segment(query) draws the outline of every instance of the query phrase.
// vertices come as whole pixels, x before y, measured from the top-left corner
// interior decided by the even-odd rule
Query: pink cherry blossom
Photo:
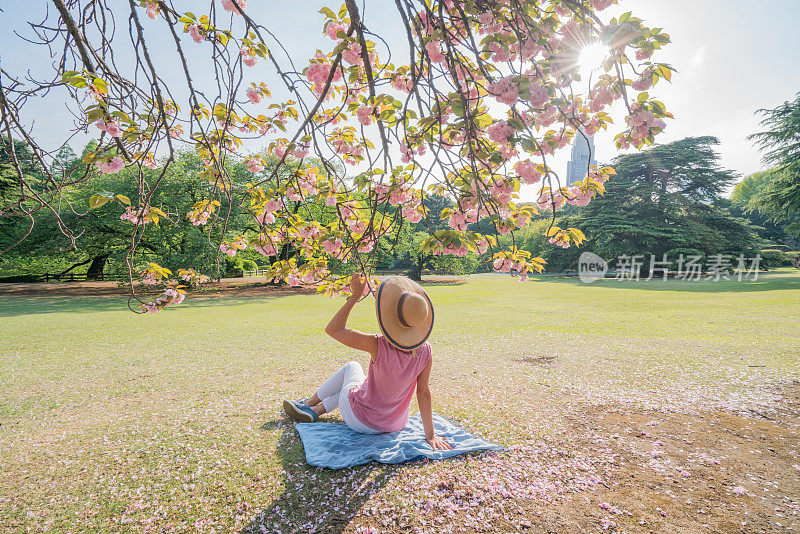
[[[494,123],[488,127],[487,132],[491,140],[501,144],[508,144],[508,137],[514,133],[515,129],[509,125],[506,121],[501,120]]]
[[[346,34],[348,27],[344,22],[330,22],[327,26],[325,32],[328,37],[335,40],[339,40],[336,34],[340,31]]]
[[[261,101],[262,97],[260,92],[255,88],[251,86],[247,89],[246,93],[251,103],[257,104]]]
[[[301,281],[299,277],[294,273],[289,273],[286,278],[286,281],[290,286],[295,287],[301,285]]]
[[[524,183],[529,184],[534,184],[540,181],[542,177],[542,174],[536,170],[536,165],[532,162],[528,160],[517,163],[516,168],[517,172]]]
[[[337,251],[342,247],[343,243],[342,239],[337,237],[333,240],[327,240],[323,242],[323,246],[326,253],[331,254]]]
[[[410,93],[413,87],[412,81],[409,76],[401,75],[396,75],[392,82],[392,87],[398,90],[403,92]]]
[[[465,231],[467,226],[466,221],[464,214],[458,211],[453,211],[448,222],[449,226],[454,229],[458,231]]]
[[[368,253],[372,251],[374,247],[374,242],[370,240],[366,241],[364,241],[359,244],[357,248],[359,252],[364,253]]]
[[[240,54],[242,58],[243,63],[248,66],[251,67],[255,66],[257,61],[257,57],[247,48],[240,48]]]
[[[652,71],[649,69],[645,70],[640,78],[631,84],[631,86],[634,90],[641,91],[645,91],[649,89],[652,85]]]
[[[97,162],[96,163],[97,168],[102,172],[106,174],[115,174],[121,171],[125,166],[124,160],[120,156],[116,156],[106,161],[102,160]]]
[[[146,7],[146,15],[152,19],[156,19],[160,11],[159,5],[154,1],[148,1]]]
[[[296,147],[293,151],[293,156],[298,159],[301,159],[306,157],[309,153],[309,146],[307,145],[301,145]]]
[[[200,26],[196,24],[189,26],[189,33],[192,39],[197,43],[201,43],[204,39],[200,32]]]
[[[95,124],[97,128],[108,133],[113,137],[118,138],[121,136],[122,132],[119,126],[119,122],[116,120],[111,120],[99,119]]]
[[[222,5],[225,11],[235,14],[239,14],[239,11],[235,5],[233,0],[222,0]],[[247,0],[236,0],[236,3],[243,13],[247,13]]]
[[[263,170],[263,166],[261,160],[258,158],[248,158],[245,163],[248,171],[254,173]]]
[[[151,169],[155,169],[157,166],[157,164],[153,155],[151,154],[147,154],[143,157],[142,161],[142,165]]]
[[[370,106],[360,106],[356,111],[356,115],[358,119],[361,124],[366,126],[371,124],[373,120],[373,115],[374,107]]]
[[[495,96],[498,101],[511,106],[517,103],[519,95],[514,76],[506,76],[493,83],[489,84],[487,87],[488,92]]]
[[[254,249],[265,257],[276,256],[278,253],[272,240],[262,235],[262,239],[254,247]]]
[[[539,109],[543,108],[549,100],[549,93],[547,89],[536,80],[532,80],[529,88],[531,108]]]
[[[432,63],[443,63],[445,60],[445,55],[442,50],[440,41],[435,40],[431,40],[424,46]]]
[[[510,272],[513,265],[513,262],[508,258],[501,258],[494,259],[493,264],[494,270],[505,273]]]
[[[342,53],[342,59],[349,64],[354,65],[360,65],[362,62],[361,54],[362,50],[362,46],[355,42],[351,42],[347,48]]]

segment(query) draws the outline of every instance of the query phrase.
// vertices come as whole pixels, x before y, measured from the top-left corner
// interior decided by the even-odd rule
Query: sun
[[[582,78],[587,78],[596,70],[600,68],[602,63],[609,57],[609,50],[607,46],[600,42],[595,42],[584,47],[579,54],[578,63],[579,68]]]

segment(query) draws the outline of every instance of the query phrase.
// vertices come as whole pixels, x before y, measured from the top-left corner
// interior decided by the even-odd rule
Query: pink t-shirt
[[[392,432],[402,430],[409,420],[409,409],[417,378],[422,371],[426,367],[432,356],[431,346],[427,342],[417,348],[416,357],[409,352],[402,351],[391,345],[382,335],[377,335],[378,346],[376,360],[370,363],[367,379],[359,386],[353,387],[349,394],[350,404],[354,415],[363,423],[369,427],[382,432]]]

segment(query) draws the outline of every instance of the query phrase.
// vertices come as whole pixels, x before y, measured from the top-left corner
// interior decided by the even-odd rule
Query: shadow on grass
[[[574,286],[585,286],[589,285],[594,288],[653,291],[685,292],[690,293],[730,293],[791,290],[800,291],[800,270],[794,277],[786,272],[773,275],[771,273],[761,274],[757,280],[706,280],[693,281],[655,278],[651,280],[622,280],[608,279],[598,280],[590,284],[583,283],[578,278],[546,277],[536,277],[536,283],[547,283],[562,284]]]
[[[128,310],[127,297],[113,296],[78,296],[66,295],[52,296],[43,295],[39,296],[0,296],[0,317],[5,317],[57,313],[90,313],[122,311],[133,314]],[[258,300],[268,300],[285,298],[291,295],[265,295],[221,297],[199,293],[188,295],[186,300],[177,307],[169,307],[160,313],[174,313],[182,309],[191,308],[219,307],[223,304],[227,306],[243,305]],[[156,296],[140,296],[141,300],[155,299]],[[138,302],[131,305],[136,309]]]
[[[4,317],[53,313],[85,313],[115,311],[127,309],[126,299],[118,297],[102,297],[48,296],[30,296],[29,297],[7,296],[0,297],[0,317]]]
[[[467,279],[463,278],[458,279],[446,280],[424,280],[419,284],[424,287],[435,286],[454,286],[463,285],[467,283]]]
[[[398,470],[398,466],[381,464],[374,462],[356,467],[337,470],[312,467],[306,463],[303,445],[292,422],[284,419],[277,419],[263,424],[259,429],[265,432],[271,432],[282,429],[278,442],[276,454],[280,458],[284,477],[284,492],[273,501],[269,507],[258,513],[252,522],[241,530],[242,534],[297,532],[340,533],[344,531],[352,519],[366,502],[385,485]]]

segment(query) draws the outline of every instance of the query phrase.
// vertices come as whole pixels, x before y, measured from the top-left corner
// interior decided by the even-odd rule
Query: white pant
[[[322,385],[317,390],[317,396],[321,399],[326,411],[331,412],[338,407],[341,415],[346,424],[354,431],[367,434],[376,434],[382,433],[369,427],[357,419],[351,408],[349,400],[349,391],[355,386],[359,386],[365,381],[366,377],[360,364],[355,361],[350,361],[344,365]]]

